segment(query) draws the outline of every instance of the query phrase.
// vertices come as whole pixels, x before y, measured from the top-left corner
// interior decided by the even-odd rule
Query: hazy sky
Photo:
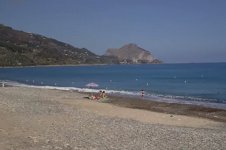
[[[14,28],[28,32],[32,32],[44,35],[70,44],[77,47],[86,48],[97,54],[103,54],[109,48],[118,48],[127,43],[134,43],[141,47],[150,51],[158,58],[168,63],[181,62],[226,62],[226,0],[0,0],[0,23],[10,26]]]

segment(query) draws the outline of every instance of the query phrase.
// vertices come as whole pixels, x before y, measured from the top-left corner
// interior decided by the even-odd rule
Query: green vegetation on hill
[[[5,26],[0,24],[0,66],[19,66],[42,65],[52,65],[85,64],[105,64],[118,63],[117,58],[113,57],[103,56],[99,56],[84,48],[77,48],[70,45],[41,35],[15,30],[10,27]]]

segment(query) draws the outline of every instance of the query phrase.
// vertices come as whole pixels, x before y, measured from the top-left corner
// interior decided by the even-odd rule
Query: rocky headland
[[[130,43],[130,44],[125,45],[120,48],[112,48],[107,50],[105,56],[109,56],[116,57],[118,58],[120,63],[131,64],[141,64],[143,63],[148,64],[152,64],[161,63],[161,61],[156,58],[148,51],[140,47],[135,44]]]

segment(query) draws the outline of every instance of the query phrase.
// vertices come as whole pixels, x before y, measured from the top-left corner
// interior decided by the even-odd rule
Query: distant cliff
[[[5,26],[0,24],[0,66],[17,66],[40,65],[54,65],[77,64],[103,64],[118,63],[117,58],[113,57],[103,56],[99,56],[84,48],[77,48],[70,45],[41,35],[15,30],[10,27]]]
[[[144,49],[139,47],[135,44],[127,44],[118,49],[108,49],[106,52],[105,56],[113,56],[118,58],[121,64],[122,63],[130,64],[134,64],[149,63],[147,64],[154,63],[161,63],[161,61],[157,59],[148,51]]]

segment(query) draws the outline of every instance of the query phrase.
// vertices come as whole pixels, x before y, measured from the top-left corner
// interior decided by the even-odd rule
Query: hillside
[[[10,27],[4,25],[0,25],[0,66],[18,66],[41,65],[55,65],[78,64],[87,64],[118,63],[118,60],[114,57],[103,56],[99,56],[84,48],[77,48],[70,45],[41,35],[15,30]]]
[[[106,56],[113,56],[118,58],[121,64],[122,63],[132,64],[149,63],[161,63],[161,61],[157,59],[148,51],[144,49],[139,47],[135,44],[127,44],[118,49],[108,49],[105,55]]]

